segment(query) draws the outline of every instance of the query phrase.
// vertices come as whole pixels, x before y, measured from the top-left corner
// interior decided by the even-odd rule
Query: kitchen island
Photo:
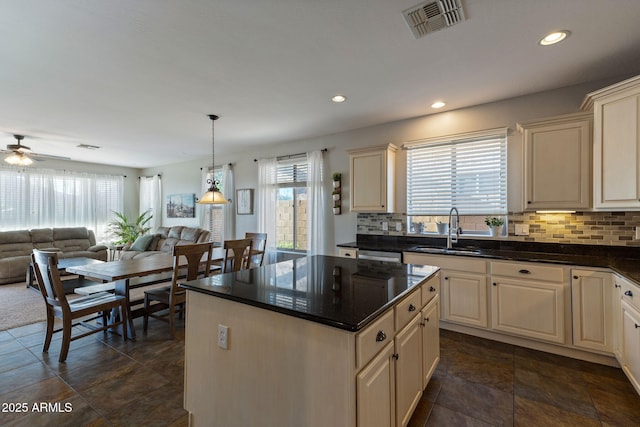
[[[348,259],[326,256],[311,256],[233,273],[223,274],[181,284],[187,291],[187,319],[185,349],[185,408],[189,411],[191,426],[375,426],[406,425],[439,359],[438,322],[438,303],[439,275],[437,267]]]

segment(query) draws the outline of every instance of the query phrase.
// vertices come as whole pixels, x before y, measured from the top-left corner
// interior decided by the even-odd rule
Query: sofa
[[[200,228],[193,228],[181,226],[174,226],[172,227],[160,227],[155,234],[146,237],[148,243],[144,250],[132,250],[131,248],[136,247],[137,241],[130,248],[126,247],[121,251],[119,260],[127,260],[158,255],[159,254],[172,254],[173,246],[178,245],[209,242],[210,232]]]
[[[49,228],[0,232],[0,284],[4,284],[24,281],[26,276],[31,254],[33,249],[58,251],[60,258],[86,257],[106,261],[108,255],[106,245],[96,245],[96,240],[94,232],[84,227],[67,227],[65,228]]]

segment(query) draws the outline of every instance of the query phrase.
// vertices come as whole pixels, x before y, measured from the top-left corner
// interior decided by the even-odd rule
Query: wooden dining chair
[[[186,301],[186,290],[178,288],[178,280],[182,278],[180,265],[182,256],[187,262],[187,271],[186,280],[192,280],[197,279],[200,271],[204,277],[209,276],[211,266],[212,244],[210,241],[205,243],[179,245],[173,246],[173,255],[174,259],[172,280],[170,285],[165,287],[148,290],[144,292],[144,311],[143,330],[147,331],[149,317],[168,322],[169,324],[171,338],[175,339],[175,319],[176,309],[179,309],[182,315]],[[200,268],[203,258],[206,253],[205,269]],[[151,304],[152,300],[158,304]],[[168,308],[168,312],[164,311]]]
[[[267,233],[261,233],[245,232],[245,238],[251,238],[252,240],[251,253],[249,257],[249,268],[263,266],[266,247],[267,237]]]
[[[71,341],[117,326],[122,325],[122,339],[127,340],[127,312],[126,307],[127,301],[125,297],[107,292],[101,292],[71,300],[67,300],[57,266],[58,262],[58,252],[48,252],[35,249],[31,255],[34,270],[38,284],[46,305],[47,324],[43,352],[48,352],[53,333],[63,331],[62,344],[58,362],[64,362],[67,357]],[[98,313],[102,315],[102,328],[91,326],[89,331],[72,337],[72,327],[80,324],[79,319]],[[108,314],[114,309],[119,309],[120,321],[115,314],[110,323]],[[55,317],[61,319],[63,324],[62,329],[54,330]]]
[[[229,240],[224,241],[224,247],[225,253],[222,267],[223,269],[223,273],[234,271],[238,271],[243,269],[247,269],[249,264],[249,254],[251,253],[252,239],[245,238],[247,239]]]

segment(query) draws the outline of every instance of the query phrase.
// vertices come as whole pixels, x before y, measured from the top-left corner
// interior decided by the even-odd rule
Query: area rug
[[[0,331],[38,322],[46,320],[45,304],[42,296],[39,292],[26,287],[26,282],[12,284],[0,285]]]

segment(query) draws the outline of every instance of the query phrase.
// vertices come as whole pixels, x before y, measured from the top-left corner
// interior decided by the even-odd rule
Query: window
[[[452,207],[456,207],[462,215],[507,215],[507,157],[506,130],[476,133],[454,138],[407,143],[407,215],[446,215]]]
[[[211,234],[210,238],[214,245],[221,246],[224,239],[223,233],[224,219],[224,213],[223,209],[225,205],[205,205],[205,211],[204,215],[205,217],[206,229],[210,230]],[[224,172],[222,168],[216,168],[213,172],[214,179],[219,182],[218,186],[220,189],[224,188]],[[209,186],[207,183],[211,178],[211,171],[208,172],[204,181],[203,191],[207,190]]]
[[[113,218],[113,211],[122,212],[124,180],[122,176],[101,175],[63,171],[30,169],[21,170],[11,169],[0,169],[0,230],[11,230],[37,228],[84,226],[94,231],[98,241],[105,241],[107,225]]]
[[[276,246],[279,251],[307,251],[307,182],[308,166],[306,158],[299,158],[279,160],[276,171]]]

